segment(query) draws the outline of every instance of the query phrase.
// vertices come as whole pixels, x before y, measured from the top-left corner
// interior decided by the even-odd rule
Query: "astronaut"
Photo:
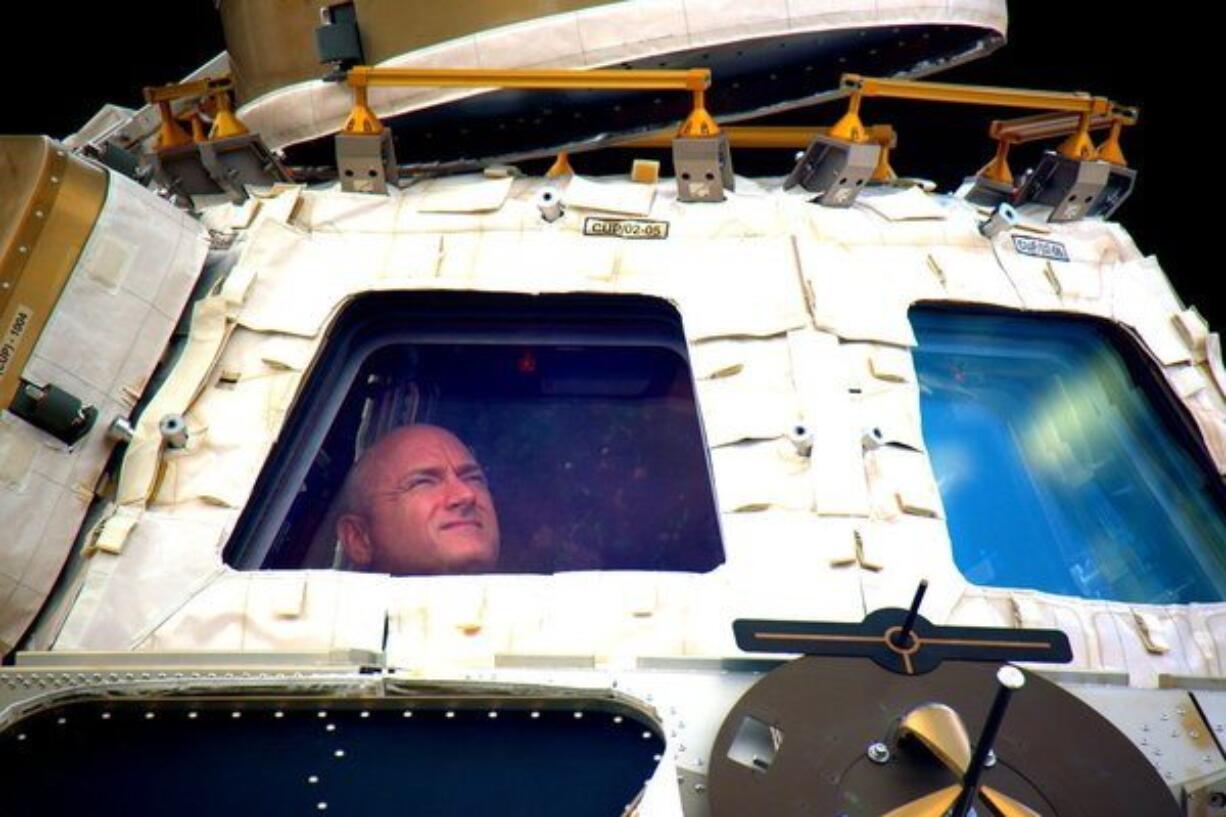
[[[448,430],[423,423],[401,427],[382,438],[359,458],[349,473],[341,493],[342,509],[335,529],[347,563],[355,569],[399,575],[468,574],[492,571],[497,566],[500,549],[499,523],[484,472],[466,445]]]

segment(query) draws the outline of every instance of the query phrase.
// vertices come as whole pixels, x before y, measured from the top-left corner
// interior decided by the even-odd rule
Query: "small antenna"
[[[1025,678],[1020,669],[1006,664],[997,671],[998,688],[969,766],[963,778],[963,789],[950,812],[950,817],[967,817],[980,788],[980,779],[1013,693],[1024,686]]]
[[[928,580],[922,579],[918,586],[906,618],[901,628],[894,636],[893,642],[896,647],[903,649],[908,648],[914,625],[918,616],[918,612],[928,586]]]

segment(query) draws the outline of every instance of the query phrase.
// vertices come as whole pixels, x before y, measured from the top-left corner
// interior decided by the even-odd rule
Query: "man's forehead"
[[[431,427],[406,429],[388,442],[388,447],[383,458],[386,464],[398,471],[440,467],[460,468],[477,465],[476,459],[468,448],[455,436],[445,431]]]

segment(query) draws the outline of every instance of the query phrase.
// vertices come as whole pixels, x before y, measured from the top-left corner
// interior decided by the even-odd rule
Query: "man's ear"
[[[364,570],[368,568],[373,560],[374,554],[366,519],[362,515],[347,513],[339,517],[337,521],[337,535],[347,559],[356,568]]]

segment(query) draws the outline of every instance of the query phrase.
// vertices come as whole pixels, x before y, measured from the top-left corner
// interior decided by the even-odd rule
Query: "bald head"
[[[474,573],[492,570],[497,564],[500,542],[498,521],[484,473],[467,447],[454,435],[441,427],[419,424],[396,429],[365,452],[351,470],[342,493],[343,512],[337,523],[337,536],[349,562],[360,569],[402,575]]]

